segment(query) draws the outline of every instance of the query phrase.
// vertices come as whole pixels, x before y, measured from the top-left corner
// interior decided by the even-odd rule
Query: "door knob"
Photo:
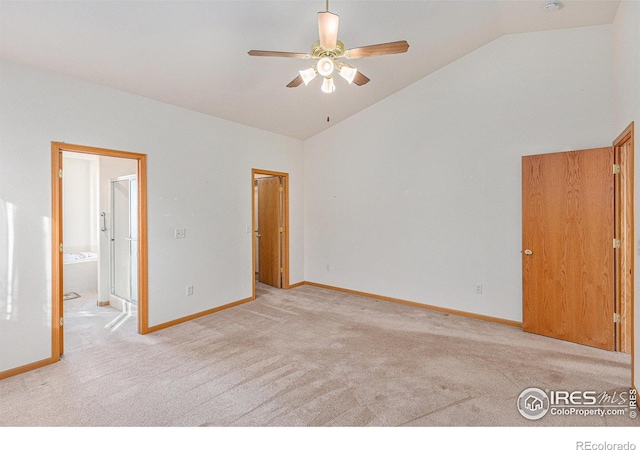
[[[524,252],[525,255],[530,256],[534,253],[530,250],[528,249],[527,248]]]
[[[261,238],[261,235],[259,234],[258,233],[256,237],[258,238]]]

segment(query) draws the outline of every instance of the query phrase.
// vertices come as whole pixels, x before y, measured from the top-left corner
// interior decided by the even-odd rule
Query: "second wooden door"
[[[280,177],[270,177],[257,179],[258,191],[258,281],[278,288],[282,288],[282,244],[281,240],[282,230],[282,194]]]
[[[522,157],[523,259],[523,330],[530,332],[613,351],[615,343],[614,314],[614,201],[613,148],[602,148]]]

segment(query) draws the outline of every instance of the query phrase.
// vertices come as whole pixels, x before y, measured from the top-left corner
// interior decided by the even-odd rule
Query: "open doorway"
[[[288,227],[288,174],[284,173],[257,169],[253,169],[251,181],[252,203],[252,229],[254,233],[252,243],[252,263],[253,297],[256,297],[256,282],[278,288],[289,289],[289,250]]]
[[[65,311],[70,313],[70,318],[83,317],[88,325],[97,315],[109,319],[104,328],[116,329],[127,320],[135,320],[134,330],[141,334],[147,333],[147,265],[146,210],[146,155],[74,145],[54,142],[52,146],[52,286],[52,358],[57,361],[65,350]],[[75,325],[74,329],[87,329]]]

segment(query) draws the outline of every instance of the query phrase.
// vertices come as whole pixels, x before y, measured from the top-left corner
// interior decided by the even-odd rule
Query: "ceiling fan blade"
[[[395,42],[386,43],[350,49],[345,52],[345,57],[351,59],[392,54],[402,53],[407,52],[409,45],[406,41],[397,41]]]
[[[256,56],[277,57],[298,58],[307,59],[311,57],[309,54],[289,52],[266,51],[258,50],[252,50],[247,53],[251,56]]]
[[[319,40],[322,47],[326,49],[334,49],[337,45],[337,41],[339,21],[339,16],[333,13],[328,11],[324,12],[319,12],[318,15]]]
[[[285,86],[291,88],[296,87],[303,83],[303,78],[299,75],[295,78],[288,84]]]
[[[370,80],[368,77],[363,74],[358,70],[352,82],[358,86],[361,86],[367,84]],[[354,67],[349,64],[343,61],[342,65],[352,68]]]

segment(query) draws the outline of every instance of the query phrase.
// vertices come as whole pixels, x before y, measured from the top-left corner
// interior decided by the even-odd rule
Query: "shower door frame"
[[[138,183],[138,175],[132,175],[122,176],[109,179],[110,187],[110,202],[111,233],[109,245],[110,253],[109,262],[110,266],[109,289],[110,295],[117,299],[128,303],[137,307],[137,298],[133,302],[132,297],[134,293],[132,286],[132,277],[134,274],[130,267],[129,272],[129,298],[124,298],[116,293],[116,274],[115,251],[115,242],[114,237],[116,222],[114,188],[114,182],[129,181],[129,209],[131,212],[131,184],[135,181],[136,186]],[[132,232],[131,227],[131,216],[129,216],[129,247],[129,258],[131,263],[132,240],[131,236]],[[136,245],[138,240],[136,236]]]
[[[63,263],[63,210],[62,187],[63,165],[62,156],[64,152],[70,152],[90,154],[94,155],[129,159],[137,161],[138,192],[138,269],[138,334],[146,334],[150,332],[148,324],[148,256],[147,223],[147,154],[91,147],[60,142],[51,142],[52,164],[52,210],[51,214],[52,264],[51,278],[52,282],[51,305],[52,333],[52,350],[50,364],[59,361],[64,349]]]

